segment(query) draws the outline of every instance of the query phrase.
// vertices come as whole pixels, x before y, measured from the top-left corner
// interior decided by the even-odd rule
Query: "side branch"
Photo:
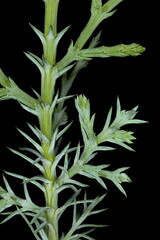
[[[0,88],[0,100],[14,99],[23,104],[32,109],[35,109],[35,107],[38,103],[39,105],[39,100],[36,99],[31,96],[18,87],[14,81],[10,78],[7,78],[6,76],[0,68],[0,83],[3,87],[4,88]]]
[[[75,44],[75,47],[79,49],[82,49],[85,44],[97,27],[102,21],[108,18],[113,15],[115,11],[113,10],[119,3],[123,1],[124,0],[108,0],[103,6],[101,0],[92,0],[91,7],[91,16],[88,22],[83,30],[79,36]]]

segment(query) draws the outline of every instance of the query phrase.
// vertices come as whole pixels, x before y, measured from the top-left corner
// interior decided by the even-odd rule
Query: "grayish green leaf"
[[[44,171],[43,167],[39,164],[37,163],[33,160],[24,154],[21,153],[13,149],[9,148],[10,150],[11,151],[15,154],[19,156],[29,162],[34,165],[43,173],[44,173]]]
[[[22,108],[28,112],[29,112],[34,115],[37,116],[37,112],[33,109],[23,104],[20,104]]]
[[[13,205],[13,204],[10,200],[10,202],[6,199],[1,199],[0,202],[0,214],[2,212]],[[3,223],[2,221],[1,224]]]
[[[31,24],[30,25],[33,30],[37,35],[41,41],[43,46],[45,39],[43,33],[38,29]]]
[[[43,185],[42,185],[33,178],[28,178],[24,176],[17,174],[6,171],[5,172],[5,173],[16,178],[21,179],[24,181],[22,182],[29,183],[30,182],[31,183],[38,187],[41,191],[45,192],[44,187]],[[46,180],[48,183],[47,179]]]
[[[11,196],[14,196],[15,194],[11,188],[7,180],[3,174],[3,180],[6,188],[8,192]]]
[[[38,60],[37,59],[37,55],[35,58],[35,55],[29,52],[28,53],[24,52],[27,57],[28,58],[36,65],[39,70],[41,74],[43,74],[43,70],[44,71],[42,66]]]
[[[68,183],[76,185],[82,187],[88,187],[88,185],[86,184],[84,184],[78,181],[71,179],[66,179],[64,183],[67,184],[65,183],[69,184]]]
[[[19,213],[22,217],[26,223],[29,227],[33,234],[36,239],[37,240],[41,240],[37,234],[34,229],[25,215],[21,210],[21,209],[17,207],[17,209]]]
[[[72,122],[70,123],[60,131],[57,135],[56,140],[57,140],[69,129],[72,124]]]
[[[18,130],[28,141],[32,143],[37,150],[42,154],[44,153],[42,148],[38,143],[25,133],[21,130],[19,128]]]
[[[87,224],[82,224],[86,218],[90,215],[91,211],[95,208],[98,203],[102,201],[105,195],[103,195],[103,196],[95,198],[92,203],[89,204],[89,205],[79,218],[76,222],[71,228],[63,239],[63,240],[70,239],[70,238],[77,229],[81,228],[82,225],[82,228],[87,226],[85,225]],[[98,227],[98,226],[90,224],[89,227]]]
[[[56,168],[59,162],[65,155],[66,154],[70,144],[69,144],[56,156],[51,168],[51,176],[54,176]]]
[[[55,211],[50,207],[46,207],[48,206],[41,208],[35,215],[31,222],[30,223],[31,225],[35,223],[40,217],[43,217],[44,222],[45,221],[45,217],[43,215],[44,212],[48,210],[53,211]]]

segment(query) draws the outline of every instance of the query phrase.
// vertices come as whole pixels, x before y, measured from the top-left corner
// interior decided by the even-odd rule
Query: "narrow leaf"
[[[65,204],[60,208],[59,209],[59,213],[61,213],[61,214],[70,206],[81,204],[94,202],[92,201],[94,200],[78,200],[80,201],[76,201],[66,204]]]
[[[15,194],[11,188],[7,180],[3,174],[3,180],[6,188],[8,192],[11,196],[14,196]]]
[[[67,238],[72,236],[75,231],[80,228],[82,227],[80,226],[85,227],[87,227],[85,224],[82,224],[86,218],[90,215],[90,213],[96,206],[100,201],[102,201],[105,196],[106,195],[104,195],[100,197],[95,197],[97,198],[93,199],[93,202],[89,204],[89,206],[87,208],[82,214],[74,225],[74,226],[71,227],[71,228],[66,235]],[[99,226],[93,225],[91,226],[90,224],[88,227],[98,227]]]
[[[57,100],[57,104],[58,104],[67,100],[74,97],[76,95],[68,95],[70,96],[65,96],[60,98]]]
[[[48,206],[44,207],[39,211],[37,213],[34,217],[30,223],[30,224],[34,224],[35,222],[36,221],[40,218],[38,217],[42,217],[44,212],[47,210],[49,210],[53,211],[54,210],[50,207],[46,207]],[[45,218],[44,217],[44,219],[45,219]]]
[[[34,149],[25,147],[21,148],[20,149],[20,150],[29,152],[33,154],[39,158],[42,158],[42,156],[39,152]]]
[[[44,153],[42,147],[29,136],[21,130],[19,128],[18,130],[28,141],[32,143],[37,150],[42,154]]]
[[[35,231],[36,235],[40,230],[44,229],[47,225],[50,225],[50,223],[46,221],[47,222],[43,222]]]
[[[13,152],[15,154],[19,156],[29,162],[34,165],[43,173],[44,171],[43,167],[39,164],[38,163],[34,163],[36,162],[24,154],[21,153],[17,151],[10,148],[8,149]]]
[[[49,143],[49,139],[40,131],[41,130],[36,127],[34,127],[28,123],[29,128],[30,128],[35,135],[41,142],[45,143]]]
[[[31,108],[30,108],[25,105],[20,103],[21,107],[28,112],[36,116],[38,116],[37,112]]]
[[[42,239],[43,240],[48,240],[48,238],[46,234],[46,230],[44,229],[40,229],[39,232],[38,232]],[[35,224],[36,228],[38,229],[40,225],[38,221],[36,221]]]
[[[107,13],[113,10],[117,5],[123,1],[124,0],[108,0],[103,6],[103,11],[106,11]]]
[[[75,186],[71,184],[67,184],[67,185],[62,186],[58,188],[57,192],[58,194],[64,190],[68,188],[72,189],[74,192],[77,192],[78,190]]]
[[[104,127],[105,130],[108,129],[111,121],[112,113],[112,109],[111,107],[108,113],[108,114]]]
[[[121,146],[122,147],[123,147],[130,151],[135,151],[135,150],[126,144],[124,142],[113,139],[107,139],[107,142],[110,142]]]
[[[107,208],[103,209],[97,210],[91,212],[90,215],[93,215],[101,213],[109,209]]]
[[[96,151],[110,151],[115,150],[115,148],[106,146],[98,146],[96,149]]]
[[[28,58],[36,65],[39,70],[41,74],[43,74],[43,70],[44,71],[42,66],[39,62],[38,60],[37,62],[37,60],[34,55],[35,54],[33,54],[29,52],[28,53],[24,52],[27,58]]]
[[[5,223],[18,214],[20,213],[16,210],[16,211],[13,212],[9,214],[8,212],[9,215],[4,219],[4,220],[0,222],[0,224],[4,224]],[[1,212],[1,208],[0,206],[0,210]]]
[[[79,226],[78,229],[84,228],[88,227],[86,228],[91,227],[95,227],[93,228],[97,227],[95,228],[102,227],[106,227],[109,225],[95,224],[83,224]]]
[[[6,171],[5,172],[5,173],[11,176],[16,178],[21,179],[24,181],[22,182],[29,183],[30,182],[31,183],[38,187],[41,191],[45,192],[44,187],[43,185],[42,185],[38,182],[34,180],[21,175],[13,173]]]
[[[66,181],[65,179],[65,183],[69,183],[74,184],[81,187],[88,187],[89,185],[81,183],[81,182],[71,179],[67,179]]]
[[[1,199],[0,202],[0,213],[4,211],[6,209],[12,206],[14,204],[10,202],[9,203],[7,199]],[[3,223],[2,221],[1,223]]]
[[[80,150],[81,146],[80,148],[80,143],[79,143],[76,149],[76,152],[73,165],[75,165],[78,161],[80,157]]]
[[[66,153],[68,149],[70,144],[69,144],[60,152],[62,153],[60,153],[56,156],[55,160],[52,165],[51,171],[51,175],[54,176],[55,172],[55,170],[59,162],[63,157]]]
[[[52,138],[48,152],[49,152],[49,154],[53,153],[55,148],[56,140],[57,140],[58,128],[56,128],[52,136]]]
[[[38,29],[36,27],[29,23],[29,24],[33,30],[37,35],[41,41],[42,43],[43,44],[45,40],[43,33]]]
[[[34,229],[25,215],[21,210],[21,209],[17,207],[17,209],[19,213],[27,224],[31,230],[36,239],[37,240],[41,240],[37,234],[36,233]]]
[[[57,34],[56,40],[57,44],[58,44],[58,43],[65,33],[67,32],[70,27],[70,25],[68,26],[62,30],[62,31]]]
[[[89,236],[85,234],[78,234],[80,238],[81,237],[88,240],[96,240],[96,239]]]
[[[101,30],[97,35],[97,36],[93,38],[89,46],[89,48],[93,48],[97,46],[100,42],[99,39],[100,41],[101,34]]]
[[[27,202],[33,203],[31,199],[28,191],[27,184],[24,182],[23,184],[25,197]]]

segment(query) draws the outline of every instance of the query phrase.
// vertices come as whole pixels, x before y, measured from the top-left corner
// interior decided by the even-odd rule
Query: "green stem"
[[[97,27],[100,23],[102,20],[103,19],[99,16],[101,16],[98,11],[98,13],[96,14],[92,14],[88,22],[78,38],[75,44],[75,47],[79,49],[82,49],[85,44],[92,34]]]
[[[50,105],[51,105],[54,93],[54,89],[56,80],[56,76],[54,74],[54,70],[53,66],[49,65],[51,64],[46,64],[44,67],[44,72],[42,76],[41,85],[41,97],[42,101]]]
[[[57,210],[58,206],[57,204],[58,196],[56,192],[55,182],[56,178],[56,172],[52,173],[52,166],[55,160],[55,155],[54,150],[50,151],[50,146],[53,133],[53,113],[50,105],[46,103],[41,103],[39,111],[38,109],[39,115],[39,123],[41,131],[46,138],[47,139],[42,139],[41,144],[43,151],[43,158],[48,161],[43,162],[44,172],[44,177],[51,182],[44,185],[45,189],[45,196],[46,206],[52,208],[46,211],[46,219],[50,224],[53,227],[48,227],[46,228],[48,239],[49,240],[58,240],[58,223]]]
[[[44,34],[46,37],[49,33],[51,27],[53,30],[54,35],[56,38],[57,34],[57,20],[58,12],[59,0],[46,0],[45,3],[45,17],[44,30]]]
[[[70,47],[67,53],[57,64],[57,69],[60,71],[70,64],[74,61],[79,60],[78,58],[77,60],[77,55],[78,53],[83,47],[94,31],[103,19],[98,11],[96,14],[91,14],[91,16],[88,22],[76,41],[74,46],[70,46]]]
[[[44,68],[44,73],[42,76],[41,91],[41,95],[42,101],[46,102],[47,103],[51,105],[54,92],[55,83],[57,78],[54,74],[56,74],[54,71],[54,67],[56,63],[56,58],[57,46],[56,42],[57,30],[57,18],[58,12],[59,0],[46,0],[45,3],[45,10],[44,31],[44,35],[46,39],[43,56],[44,56],[45,61]]]
[[[51,183],[46,186],[46,191],[47,195],[46,198],[47,206],[51,207],[53,209],[46,212],[46,217],[48,222],[54,227],[52,228],[48,228],[48,240],[57,240],[59,239],[58,232],[58,225],[57,208],[57,202],[58,198],[57,196],[56,189],[55,189],[53,184]]]
[[[59,0],[46,0],[45,5],[45,14],[44,31],[44,35],[46,39],[46,43],[44,49],[44,57],[47,62],[53,66],[56,64],[57,45],[56,41],[57,33],[57,22],[58,12]]]
[[[53,113],[51,110],[51,106],[53,98],[55,85],[56,80],[58,75],[55,67],[54,66],[56,63],[56,59],[57,45],[55,44],[57,33],[57,20],[59,0],[45,0],[45,15],[44,30],[44,34],[46,41],[43,55],[45,63],[44,64],[44,71],[42,76],[41,89],[41,98],[43,103],[41,107],[39,118],[39,122],[41,131],[49,141],[42,141],[41,145],[44,153],[43,154],[44,159],[48,160],[48,163],[43,164],[45,170],[44,177],[50,181],[50,183],[45,184],[45,196],[46,206],[50,207],[53,210],[47,210],[46,214],[46,218],[52,227],[48,227],[46,228],[48,240],[59,240],[58,231],[58,219],[57,215],[58,201],[58,196],[56,192],[55,184],[56,176],[56,171],[53,175],[52,171],[52,166],[55,159],[54,149],[51,153],[49,150],[53,133]]]
[[[45,189],[45,196],[46,206],[52,208],[46,211],[46,219],[50,224],[53,227],[47,227],[46,231],[47,231],[48,240],[57,240],[59,239],[58,234],[58,219],[57,215],[58,203],[58,196],[56,192],[55,184],[56,176],[56,171],[53,175],[52,170],[52,165],[55,159],[55,155],[53,151],[51,152],[49,151],[50,147],[51,140],[53,132],[53,123],[52,112],[50,111],[50,107],[48,104],[44,104],[41,109],[41,113],[39,119],[40,124],[40,128],[42,132],[47,138],[50,141],[42,141],[41,145],[43,150],[43,158],[47,160],[48,160],[48,164],[44,163],[43,166],[45,171],[44,176],[47,180],[50,180],[50,183],[47,183],[44,185]]]

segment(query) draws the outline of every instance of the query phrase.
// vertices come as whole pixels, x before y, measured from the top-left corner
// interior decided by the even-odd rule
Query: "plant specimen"
[[[41,58],[30,52],[24,54],[36,65],[40,72],[41,78],[40,93],[34,90],[34,97],[19,88],[17,84],[0,69],[0,100],[14,99],[19,103],[24,110],[37,117],[38,121],[37,127],[27,124],[37,139],[31,137],[25,132],[19,129],[18,130],[30,143],[34,147],[27,147],[19,150],[9,149],[15,154],[30,163],[33,167],[37,168],[40,174],[29,178],[29,177],[6,171],[3,177],[4,181],[4,186],[0,186],[0,211],[4,218],[2,224],[17,215],[21,216],[27,224],[37,240],[72,240],[85,239],[92,240],[90,233],[97,227],[103,227],[106,225],[91,224],[85,222],[86,218],[92,215],[102,213],[105,209],[94,210],[96,206],[106,196],[97,196],[93,199],[87,198],[87,184],[74,177],[81,174],[87,178],[95,180],[105,189],[107,189],[105,179],[111,180],[122,193],[127,195],[121,183],[131,181],[125,171],[130,167],[124,167],[111,171],[108,164],[96,164],[92,161],[99,151],[114,151],[116,144],[131,151],[133,150],[130,145],[135,138],[132,131],[124,130],[123,126],[130,124],[138,124],[146,122],[135,118],[138,106],[128,111],[122,110],[119,98],[117,98],[116,115],[112,120],[112,107],[109,111],[103,129],[97,134],[94,130],[95,114],[92,115],[90,109],[90,101],[83,95],[76,96],[68,95],[70,89],[79,71],[86,66],[95,57],[105,58],[112,57],[117,57],[138,56],[144,51],[144,47],[138,44],[134,43],[128,45],[122,44],[114,46],[99,46],[100,33],[90,41],[91,35],[102,21],[112,16],[115,12],[115,7],[124,0],[107,0],[103,4],[101,0],[91,0],[91,14],[88,22],[75,42],[71,42],[65,55],[57,62],[57,55],[58,43],[69,28],[68,26],[59,33],[57,29],[57,22],[58,8],[60,0],[43,0],[45,8],[44,33],[31,24],[31,27],[40,39],[43,47],[43,54]],[[72,123],[68,122],[66,105],[68,99],[74,99],[79,118],[80,127],[82,135],[82,139],[76,143],[69,143],[63,147],[63,137],[67,130],[71,127]],[[24,190],[24,198],[17,196],[12,189],[5,175],[8,175],[21,180]],[[36,186],[44,194],[44,206],[39,206],[33,201],[28,189],[28,184]],[[72,221],[67,232],[63,232],[63,229],[59,229],[59,222],[63,214],[68,208],[72,209]],[[59,200],[63,191],[68,189],[72,189],[73,193],[64,204],[60,205]],[[80,198],[84,188],[83,198]],[[83,209],[79,212],[79,206]]]

